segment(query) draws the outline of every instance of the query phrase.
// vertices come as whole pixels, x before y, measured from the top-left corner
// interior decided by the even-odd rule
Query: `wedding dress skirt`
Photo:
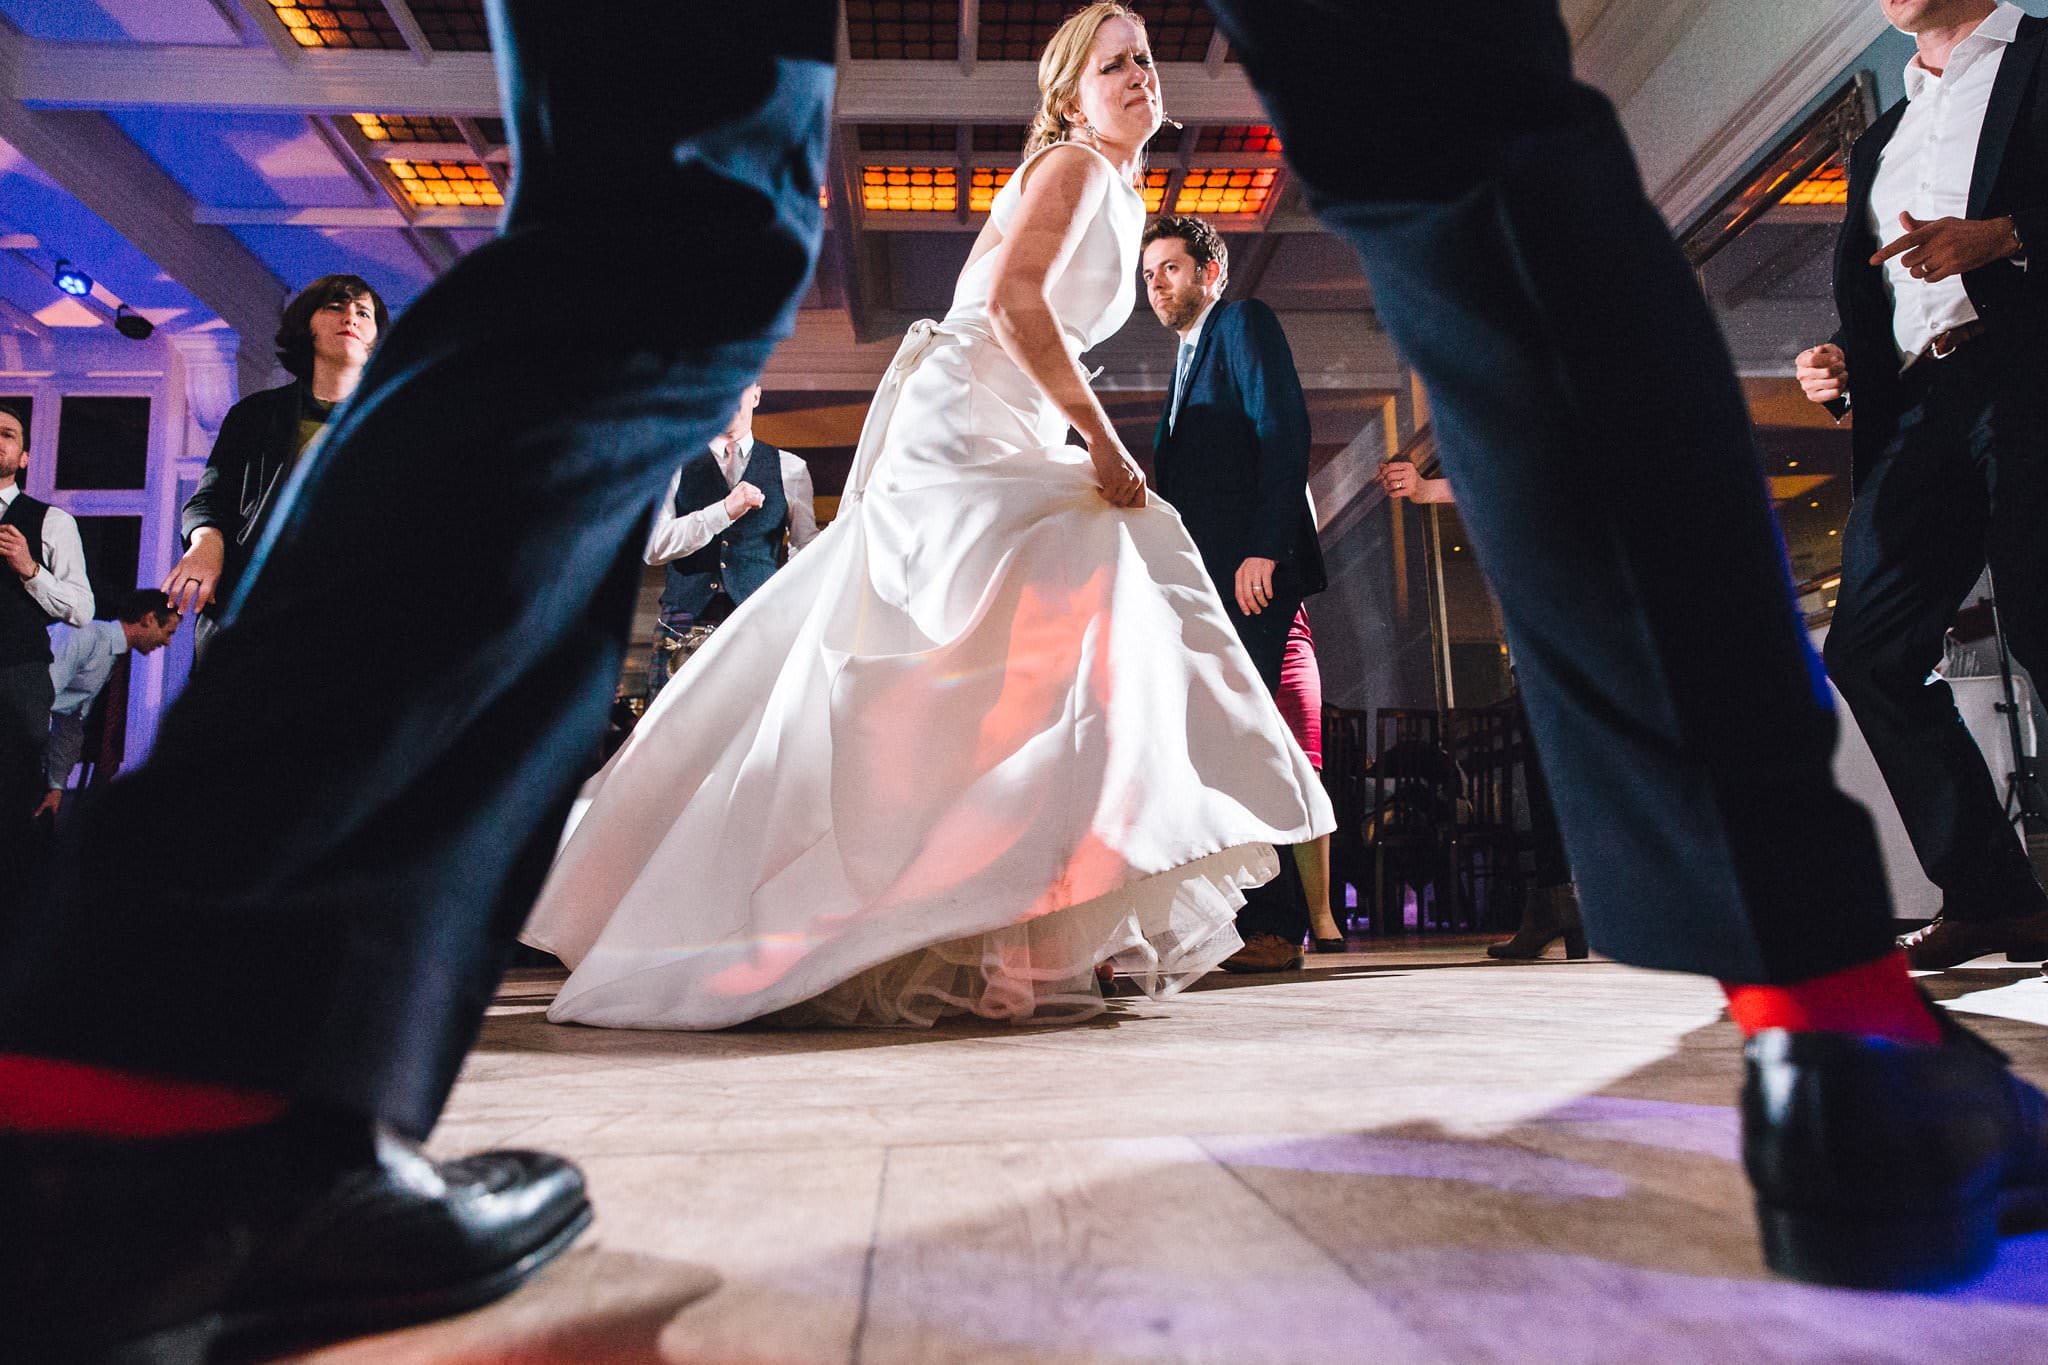
[[[1305,841],[1333,827],[1328,800],[1239,642],[1177,513],[1160,501],[1123,511],[1102,500],[1086,452],[1064,445],[1065,422],[972,315],[913,328],[876,395],[837,520],[742,606],[664,689],[613,761],[589,784],[525,937],[574,967],[548,1018],[607,1026],[706,1029],[771,1015],[790,1023],[925,1025],[956,1012],[1010,1020],[1078,1019],[1104,1008],[1092,968],[1108,958],[1151,996],[1177,990],[1239,947],[1232,920],[1246,889],[1276,875],[1274,844]]]

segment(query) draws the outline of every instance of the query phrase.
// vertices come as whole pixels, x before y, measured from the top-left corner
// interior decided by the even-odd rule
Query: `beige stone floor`
[[[2009,1241],[1989,1277],[1938,1298],[1825,1291],[1768,1278],[1758,1261],[1731,1104],[1740,1046],[1712,984],[1596,963],[1490,964],[1471,942],[1435,941],[1322,958],[1290,977],[1217,980],[1163,1005],[1129,1000],[1092,1025],[1061,1030],[959,1025],[928,1032],[658,1034],[551,1026],[542,1016],[559,976],[526,971],[506,984],[434,1142],[439,1151],[526,1144],[572,1155],[588,1170],[599,1217],[578,1248],[508,1301],[458,1320],[317,1353],[319,1365],[540,1365],[544,1362],[1581,1362],[2048,1362],[2048,1235]],[[1927,979],[2037,1080],[2048,1079],[2048,981],[1992,960]]]

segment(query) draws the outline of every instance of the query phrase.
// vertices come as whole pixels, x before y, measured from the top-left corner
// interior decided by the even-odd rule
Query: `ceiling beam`
[[[238,6],[249,27],[261,35],[277,57],[289,65],[297,63],[305,49],[294,40],[289,29],[278,16],[274,7],[265,0],[238,0]]]
[[[383,6],[392,19],[415,59],[424,65],[432,62],[436,55],[406,0],[382,0]]]
[[[138,44],[81,44],[24,40],[11,95],[32,107],[74,109],[166,108],[314,113],[397,112],[454,116],[496,116],[498,111],[496,78],[489,53],[442,53],[425,66],[408,53],[306,50],[288,65],[262,49]],[[1036,63],[977,61],[971,80],[956,69],[917,61],[860,61],[841,67],[835,117],[844,122],[955,122],[964,110],[979,111],[970,122],[1022,122],[1037,102]],[[1213,77],[1203,63],[1167,63],[1160,70],[1175,116],[1185,122],[1246,123],[1264,118],[1257,96],[1239,67],[1226,66]]]
[[[959,69],[962,76],[970,76],[976,68],[978,56],[978,35],[980,23],[979,0],[960,0],[960,14],[958,44]]]
[[[370,230],[493,230],[499,225],[498,209],[461,207],[422,209],[410,217],[395,206],[329,207],[264,207],[196,206],[192,215],[194,223],[218,226],[283,226],[325,229]]]
[[[915,315],[881,310],[870,317],[868,334],[856,335],[846,314],[837,310],[808,310],[798,313],[795,334],[778,347],[762,382],[772,389],[854,392],[872,391],[886,371]],[[1288,311],[1279,315],[1299,365],[1304,390],[1383,394],[1405,387],[1408,375],[1387,337],[1366,312]],[[1173,360],[1173,338],[1141,307],[1122,331],[1087,354],[1087,364],[1104,368],[1092,386],[1100,393],[1165,393]]]
[[[185,192],[111,122],[98,113],[33,110],[0,92],[0,136],[232,327],[241,341],[240,370],[245,393],[270,382],[274,365],[267,347],[285,296],[285,285],[227,229],[194,223],[194,204]],[[0,26],[0,79],[20,62],[22,38]],[[281,65],[260,50],[257,58],[276,69]]]

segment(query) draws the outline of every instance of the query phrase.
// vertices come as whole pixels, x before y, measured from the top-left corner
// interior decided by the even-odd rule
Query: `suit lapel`
[[[1219,299],[1205,320],[1182,385],[1191,392],[1208,355],[1222,315],[1232,304],[1228,301]],[[1154,448],[1155,453],[1163,449],[1172,439],[1171,420],[1176,399],[1179,395],[1177,386],[1170,385],[1166,402],[1155,431]],[[1178,349],[1176,344],[1175,356],[1177,373]],[[1185,405],[1185,398],[1179,400]]]
[[[1225,312],[1234,306],[1231,301],[1219,299],[1205,321],[1188,369],[1187,386],[1191,392],[1211,350]]]
[[[2048,27],[2026,24],[2004,53],[1989,99],[1974,163],[1966,216],[1973,219],[1984,218],[1996,181],[2033,72],[2040,59]]]

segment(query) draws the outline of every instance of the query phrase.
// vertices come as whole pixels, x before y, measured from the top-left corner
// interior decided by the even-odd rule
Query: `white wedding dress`
[[[574,967],[547,1017],[610,1027],[711,1029],[773,1014],[788,1024],[926,1024],[951,1013],[1034,1020],[1083,1018],[1104,1008],[1092,968],[1109,957],[1150,995],[1170,993],[1236,951],[1240,893],[1277,873],[1273,844],[1306,841],[1334,826],[1328,799],[1237,639],[1178,515],[1163,502],[1121,511],[1101,499],[1087,453],[1064,443],[1068,422],[993,339],[986,303],[993,263],[985,253],[967,265],[946,319],[914,327],[875,396],[837,519],[731,617],[665,688],[619,753],[589,785],[524,936]],[[1076,353],[1111,337],[1131,315],[1144,204],[1119,178],[1090,206],[1088,231],[1047,295]],[[992,204],[998,232],[1014,219],[1028,161]]]

